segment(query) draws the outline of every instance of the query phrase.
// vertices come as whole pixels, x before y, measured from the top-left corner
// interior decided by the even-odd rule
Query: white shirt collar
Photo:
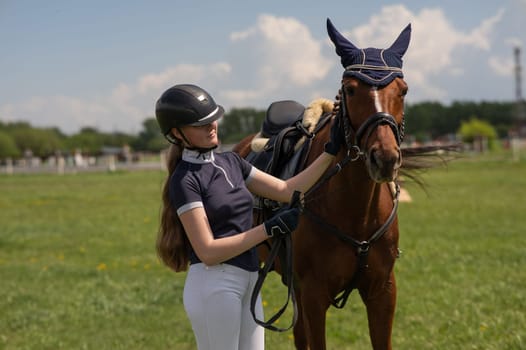
[[[214,161],[214,153],[213,151],[209,151],[204,153],[200,153],[199,151],[194,150],[190,150],[185,148],[183,151],[182,158],[183,160],[191,163],[200,164],[210,163]]]

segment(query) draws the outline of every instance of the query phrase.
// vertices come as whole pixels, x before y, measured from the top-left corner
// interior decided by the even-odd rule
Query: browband
[[[381,66],[377,66],[358,64],[355,64],[345,67],[345,71],[353,70],[359,70],[364,69],[369,70],[390,71],[402,72],[402,69],[397,67]]]

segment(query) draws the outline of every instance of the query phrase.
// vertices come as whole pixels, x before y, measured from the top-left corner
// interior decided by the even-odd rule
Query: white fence
[[[14,161],[10,159],[5,160],[0,167],[0,174],[10,174],[45,173],[51,173],[62,174],[84,172],[101,172],[106,171],[113,172],[119,170],[165,170],[165,156],[163,151],[158,157],[148,157],[153,160],[143,160],[133,161],[130,159],[123,161],[119,161],[116,155],[108,155],[97,157],[83,157],[78,155],[67,157],[58,156],[56,157],[50,157],[45,160],[35,157],[27,157]]]

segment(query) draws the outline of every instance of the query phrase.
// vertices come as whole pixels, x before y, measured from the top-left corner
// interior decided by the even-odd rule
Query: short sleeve
[[[253,165],[251,164],[239,155],[239,154],[233,152],[231,153],[235,159],[238,163],[244,180],[247,181],[249,178],[251,174],[253,169]]]
[[[201,191],[199,183],[195,177],[188,173],[184,174],[184,177],[175,172],[170,180],[170,199],[178,214],[179,215],[191,209],[198,207],[203,207]]]

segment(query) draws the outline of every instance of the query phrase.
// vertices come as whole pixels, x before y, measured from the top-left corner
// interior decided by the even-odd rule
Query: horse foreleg
[[[391,338],[396,302],[396,283],[394,273],[391,272],[388,280],[378,292],[374,289],[365,292],[361,290],[359,291],[366,306],[367,312],[370,336],[372,346],[374,350],[392,350]]]
[[[301,291],[297,288],[295,289],[297,305],[297,310],[298,314],[296,323],[293,329],[294,339],[295,346],[297,350],[308,350],[307,332],[305,328],[305,323],[303,318],[302,299]]]
[[[320,294],[316,290],[316,284],[312,284],[308,286],[310,287],[303,290],[300,297],[301,301],[298,305],[301,309],[301,323],[298,319],[298,326],[300,323],[303,328],[294,329],[295,343],[297,349],[326,350],[325,328],[326,324],[326,313],[329,306],[328,298],[320,296]]]

